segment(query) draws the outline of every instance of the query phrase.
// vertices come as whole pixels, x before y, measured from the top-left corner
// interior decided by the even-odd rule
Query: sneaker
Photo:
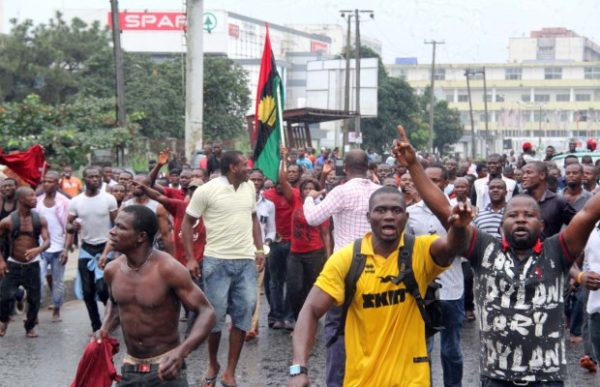
[[[590,356],[586,355],[582,357],[581,357],[579,361],[580,367],[586,369],[591,373],[593,373],[597,372],[597,364]]]

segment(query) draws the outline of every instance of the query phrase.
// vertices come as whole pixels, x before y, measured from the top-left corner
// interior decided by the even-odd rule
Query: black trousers
[[[287,291],[286,296],[288,299],[288,303],[291,307],[295,319],[297,319],[300,311],[309,292],[321,271],[324,265],[326,258],[326,251],[323,249],[307,253],[290,253],[287,262]]]
[[[146,373],[141,373],[133,371],[127,370],[125,365],[121,368],[122,380],[117,383],[117,387],[153,387],[157,386],[166,387],[186,387],[188,386],[186,370],[182,368],[174,380],[161,380],[158,375],[158,367],[153,364],[151,371]]]
[[[473,284],[474,274],[470,262],[462,262],[462,266],[464,279],[464,303],[465,311],[474,311],[475,306],[474,305],[474,301]]]
[[[40,306],[41,292],[40,269],[39,261],[27,264],[16,263],[8,261],[7,266],[9,271],[0,286],[0,321],[4,323],[8,323],[10,316],[11,308],[14,303],[15,296],[18,290],[19,286],[23,286],[27,292],[27,301],[28,305],[27,318],[25,322],[25,329],[28,331],[34,328],[37,323],[37,319]]]
[[[561,387],[565,385],[562,381],[546,382],[537,382],[521,383],[488,378],[482,375],[481,380],[481,387],[516,387],[520,386],[535,387]]]
[[[94,272],[89,270],[87,266],[90,259],[79,259],[78,264],[78,269],[81,279],[84,300],[92,326],[94,332],[100,329],[102,323],[100,317],[96,297],[97,294],[99,299],[106,306],[109,296],[108,289],[103,279],[100,279],[96,281]]]

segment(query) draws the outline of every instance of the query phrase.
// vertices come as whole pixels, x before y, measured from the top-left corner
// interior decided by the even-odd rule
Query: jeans
[[[37,323],[37,318],[40,306],[40,299],[41,295],[40,286],[40,267],[39,262],[35,262],[27,264],[18,263],[8,261],[7,266],[9,271],[3,280],[0,287],[0,322],[7,323],[10,317],[10,308],[16,293],[19,286],[23,286],[27,292],[28,309],[25,324],[26,331],[33,329]]]
[[[444,328],[440,333],[440,351],[443,373],[444,387],[457,387],[462,386],[463,366],[463,358],[460,343],[460,332],[462,328],[465,315],[464,302],[463,298],[456,300],[440,300],[444,324]],[[427,339],[427,346],[429,354],[433,349],[434,336]]]
[[[589,314],[589,331],[590,337],[592,344],[592,350],[593,354],[590,354],[593,359],[597,361],[600,359],[600,312]]]
[[[474,302],[473,283],[474,275],[473,270],[469,261],[465,261],[467,262],[462,262],[462,266],[464,279],[464,307],[466,311],[474,311],[475,307]]]
[[[516,387],[524,385],[523,383],[519,384],[516,384],[510,381],[499,380],[497,379],[492,379],[482,376],[481,379],[481,387],[511,387],[515,386]],[[561,381],[554,381],[552,382],[530,382],[525,386],[530,387],[563,387],[564,383]]]
[[[309,292],[316,280],[322,269],[326,259],[326,253],[324,249],[320,249],[312,252],[300,254],[301,253],[289,253],[287,264],[287,288],[286,297],[291,308],[294,317],[296,320]]]
[[[216,315],[217,321],[211,332],[214,333],[221,332],[227,314],[231,317],[232,325],[245,332],[249,331],[251,327],[252,316],[254,311],[257,297],[256,284],[257,273],[255,261],[251,259],[222,259],[205,256],[202,262],[202,275],[205,294],[212,305]]]
[[[586,306],[583,301],[584,295],[583,286],[580,286],[574,291],[573,296],[575,300],[572,311],[571,311],[569,328],[571,336],[582,336],[582,326],[584,315],[584,310]]]
[[[292,314],[291,309],[286,302],[285,295],[285,291],[287,259],[290,251],[290,241],[283,241],[281,242],[273,242],[270,247],[271,250],[267,259],[267,264],[269,268],[269,287],[270,309],[269,318],[274,321],[292,320]]]
[[[344,335],[340,335],[334,343],[326,349],[326,383],[327,387],[342,387],[344,379],[346,355],[345,350]],[[324,336],[325,342],[329,341],[330,337],[333,337],[338,327],[342,322],[343,308],[334,305],[327,313],[326,316],[324,328]]]
[[[40,272],[41,278],[41,299],[43,300],[45,295],[44,292],[44,284],[46,279],[46,275],[49,274],[52,276],[52,301],[54,306],[60,308],[64,301],[64,295],[65,291],[64,282],[65,265],[61,264],[59,259],[61,252],[52,252],[54,253],[43,252],[41,256],[40,264],[41,268]],[[50,266],[50,271],[48,274],[48,266]]]
[[[108,288],[103,279],[96,280],[95,273],[88,269],[88,263],[90,259],[80,259],[78,261],[78,269],[81,280],[82,287],[85,305],[89,315],[93,331],[99,330],[101,326],[101,320],[99,314],[96,297],[97,295],[99,299],[105,306],[108,300]]]
[[[171,380],[161,380],[158,374],[158,365],[152,365],[151,372],[143,373],[126,370],[124,365],[121,370],[122,379],[115,385],[118,387],[159,387],[157,386],[166,387],[187,387],[188,385],[186,369],[182,368],[177,375],[175,379]]]

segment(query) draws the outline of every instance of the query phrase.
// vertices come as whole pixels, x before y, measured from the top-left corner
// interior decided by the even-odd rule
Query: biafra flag
[[[281,79],[278,73],[270,42],[268,26],[267,29],[259,76],[255,111],[253,141],[255,145],[253,158],[255,162],[255,166],[263,171],[266,177],[276,182],[278,177],[280,158],[281,128],[283,124],[281,119],[283,112],[279,110],[283,108],[283,91]]]

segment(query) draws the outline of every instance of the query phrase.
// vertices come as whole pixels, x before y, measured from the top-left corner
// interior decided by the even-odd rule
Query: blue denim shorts
[[[250,331],[252,318],[257,299],[257,292],[256,283],[257,273],[255,261],[251,259],[222,259],[205,256],[202,261],[202,274],[205,294],[212,305],[216,314],[217,321],[211,332],[220,332],[223,327],[226,315],[230,315],[233,326],[243,331]]]

